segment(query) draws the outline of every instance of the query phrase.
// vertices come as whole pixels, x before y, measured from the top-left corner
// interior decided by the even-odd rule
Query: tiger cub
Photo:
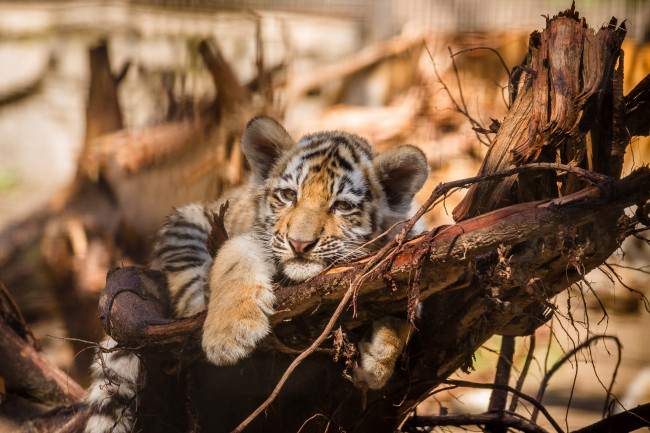
[[[296,143],[278,122],[268,117],[257,117],[249,122],[242,137],[242,148],[253,172],[248,184],[232,191],[213,204],[192,204],[176,209],[161,228],[154,248],[151,267],[167,274],[169,292],[177,317],[187,317],[208,308],[201,344],[208,360],[217,365],[229,365],[248,355],[270,331],[269,318],[274,312],[273,281],[302,281],[317,274],[337,258],[361,256],[379,247],[379,243],[365,244],[411,215],[414,195],[423,185],[428,175],[428,166],[422,150],[410,145],[397,146],[379,155],[365,139],[345,132],[323,132],[305,136]],[[117,372],[106,382],[99,367],[91,391],[90,403],[94,413],[85,430],[90,433],[130,431],[134,418],[134,402],[139,385],[139,359],[118,351],[103,355],[106,365]],[[360,364],[352,374],[358,385],[374,389],[381,388],[391,375],[396,361],[406,342],[409,329],[405,321],[386,317],[374,323],[371,337],[360,344]],[[229,237],[213,260],[206,247],[212,216],[227,199],[231,205],[225,215],[225,224]],[[391,234],[382,238],[383,243],[397,232],[394,227]],[[415,225],[414,234],[423,231],[423,226]],[[109,339],[106,344],[111,347],[116,343]]]

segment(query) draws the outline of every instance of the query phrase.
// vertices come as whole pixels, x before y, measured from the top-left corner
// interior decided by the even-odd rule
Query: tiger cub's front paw
[[[231,238],[224,243],[218,253],[210,272],[210,297],[202,341],[203,348],[208,360],[217,365],[230,365],[247,356],[270,331],[269,316],[274,313],[275,296],[272,289],[271,280],[274,270],[272,264],[266,257],[265,252],[252,237],[245,235]]]
[[[355,367],[353,371],[353,379],[358,386],[373,389],[381,389],[393,374],[396,361],[400,355],[408,339],[410,327],[407,322],[393,317],[386,317],[373,323],[372,334],[369,341],[363,341],[359,344],[360,358],[359,366]]]
[[[217,308],[209,308],[206,318],[202,340],[202,346],[208,360],[215,365],[231,365],[250,354],[261,340],[270,332],[269,316],[273,311],[273,295],[270,287],[266,288],[261,287],[257,289],[260,293],[259,297],[268,299],[257,299],[249,298],[230,303],[223,303]]]

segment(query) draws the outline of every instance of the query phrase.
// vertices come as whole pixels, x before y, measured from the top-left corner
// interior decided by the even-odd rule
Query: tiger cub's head
[[[423,152],[414,146],[407,145],[397,146],[379,155],[365,139],[343,132],[323,132],[305,136],[296,143],[278,122],[268,117],[257,117],[250,121],[242,137],[242,149],[251,167],[253,186],[259,189],[256,230],[268,247],[281,273],[293,281],[300,281],[315,275],[334,260],[354,251],[398,222],[410,217],[414,194],[423,186],[428,174],[428,165]],[[379,246],[375,241],[371,247],[356,251],[353,255],[361,255]],[[391,237],[387,236],[378,242],[384,243]]]

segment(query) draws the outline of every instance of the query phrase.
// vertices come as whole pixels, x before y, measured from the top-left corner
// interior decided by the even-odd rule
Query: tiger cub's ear
[[[380,154],[374,159],[373,163],[387,197],[388,204],[395,212],[408,213],[414,196],[421,188],[428,177],[429,169],[425,154],[418,148],[411,145],[401,145],[390,149]]]
[[[251,167],[254,182],[260,184],[265,182],[271,169],[277,161],[278,157],[285,151],[290,149],[294,146],[294,142],[281,124],[274,119],[266,116],[261,116],[252,119],[248,124],[242,136],[242,149]]]

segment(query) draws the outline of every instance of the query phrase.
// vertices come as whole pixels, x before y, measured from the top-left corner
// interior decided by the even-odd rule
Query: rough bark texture
[[[0,354],[0,375],[7,392],[33,399],[46,404],[57,405],[70,405],[81,401],[88,395],[77,383],[60,370],[52,366],[39,351],[39,346],[4,286],[0,282]]]
[[[479,172],[485,174],[503,170],[511,165],[533,161],[540,162],[560,162],[580,166],[611,175],[620,175],[622,154],[630,138],[625,139],[620,119],[624,119],[626,107],[622,93],[622,61],[619,66],[620,74],[616,74],[615,66],[622,52],[620,48],[626,33],[624,24],[616,28],[616,18],[597,32],[587,26],[584,19],[579,19],[577,12],[572,8],[549,20],[544,31],[531,33],[523,83],[514,83],[519,89],[513,105],[501,126]],[[519,201],[558,196],[555,175],[545,174],[533,176],[514,176],[508,179],[478,184],[472,187],[462,202],[454,209],[453,216],[458,221]],[[568,182],[565,186],[570,188],[565,193],[576,191],[576,184]],[[613,141],[613,131],[617,132],[618,143]]]

